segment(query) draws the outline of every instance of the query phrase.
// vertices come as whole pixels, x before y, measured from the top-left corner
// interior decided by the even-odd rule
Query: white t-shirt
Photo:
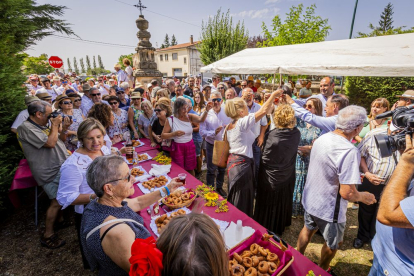
[[[246,156],[253,159],[253,154],[252,145],[256,138],[256,135],[254,131],[254,127],[256,123],[255,118],[255,113],[251,113],[243,118],[238,119],[236,126],[232,129],[227,131],[227,139],[229,143],[230,148],[229,152],[232,153]],[[224,138],[224,132],[223,134],[223,140]]]
[[[340,184],[361,184],[359,167],[361,158],[360,153],[356,147],[351,142],[345,138],[332,132],[330,132],[321,136],[314,142],[310,157],[310,163],[302,200],[303,207],[309,214],[329,222],[333,222],[337,198],[340,186]],[[342,223],[346,222],[346,213],[348,201],[341,197],[337,222]]]
[[[173,138],[176,143],[186,143],[192,140],[193,129],[191,123],[192,122],[186,122],[182,121],[175,117],[173,119],[169,116],[168,121],[171,128],[171,132],[178,131],[178,130],[186,132],[185,133],[185,134],[181,136],[177,136]]]
[[[75,151],[62,165],[60,170],[61,174],[57,196],[57,200],[62,207],[64,209],[72,204],[73,201],[81,194],[95,194],[88,184],[86,178],[86,173],[87,169],[93,160],[89,156],[79,153]],[[111,154],[111,149],[103,145],[101,149],[103,155],[107,155]],[[84,205],[83,204],[79,205],[75,205],[75,212],[82,214],[84,209]]]
[[[110,86],[106,84],[101,84],[99,88],[98,87],[98,85],[93,86],[97,88],[99,89],[98,90],[100,91],[101,95],[101,96],[106,95],[110,94],[109,93]],[[109,90],[107,90],[102,86],[104,86]]]
[[[22,123],[28,119],[29,115],[28,110],[26,109],[22,111],[21,111],[16,118],[11,127],[13,129],[17,129]]]
[[[254,132],[257,138],[260,134],[261,126],[267,126],[267,120],[265,116],[262,119],[254,125]],[[251,108],[247,108],[249,109],[249,113],[253,113],[252,114],[260,110],[261,106],[258,104],[254,102]]]

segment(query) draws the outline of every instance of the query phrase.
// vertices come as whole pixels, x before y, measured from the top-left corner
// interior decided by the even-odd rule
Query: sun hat
[[[66,95],[62,95],[64,94],[60,95],[56,98],[54,103],[53,105],[55,109],[59,109],[59,103],[64,100],[67,99],[68,99],[70,98]]]
[[[403,93],[405,94],[400,95],[396,95],[396,97],[401,98],[401,97],[406,98],[414,98],[414,90],[407,90]]]
[[[35,95],[41,100],[48,100],[52,98],[52,97],[49,93],[45,92],[42,92]]]
[[[141,99],[142,97],[141,98],[141,93],[139,92],[133,92],[130,98],[131,99]]]
[[[35,101],[39,101],[40,99],[36,96],[26,96],[24,100],[25,100],[25,104],[28,105],[33,102]]]

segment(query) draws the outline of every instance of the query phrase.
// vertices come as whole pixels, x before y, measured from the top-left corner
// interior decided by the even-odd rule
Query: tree
[[[264,39],[262,36],[258,35],[258,36],[249,37],[247,44],[247,48],[256,48],[263,43]]]
[[[81,73],[79,71],[78,64],[75,56],[73,59],[73,61],[74,69],[77,75],[78,74]]]
[[[122,69],[125,70],[126,67],[125,67],[123,63],[123,59],[125,58],[129,59],[129,60],[132,65],[133,58],[132,58],[134,54],[135,53],[132,53],[128,55],[121,55],[118,59],[118,64],[120,64]]]
[[[89,75],[91,71],[91,65],[90,60],[88,54],[86,57],[86,64],[87,68],[86,66],[87,72]]]
[[[384,32],[386,32],[389,30],[393,29],[392,22],[393,24],[393,20],[392,17],[394,12],[393,11],[393,5],[390,3],[388,3],[381,15],[380,18],[379,25],[379,29]]]
[[[380,16],[379,25],[380,26],[374,26],[371,22],[368,27],[371,31],[372,32],[366,33],[358,32],[358,37],[373,37],[386,35],[390,35],[408,33],[414,32],[414,27],[407,29],[406,30],[406,26],[402,26],[394,28],[392,24],[393,22],[393,7],[391,3],[389,3],[384,9],[384,10]]]
[[[98,67],[97,66],[95,56],[93,56],[93,67],[94,69]]]
[[[34,74],[42,75],[43,74],[47,74],[52,73],[54,69],[50,66],[48,61],[48,57],[46,54],[42,54],[38,57],[32,57],[25,53],[21,55],[24,57],[23,63],[24,69],[23,71],[25,75]]]
[[[0,201],[1,221],[5,218],[6,212],[3,212],[11,206],[7,199],[8,190],[12,181],[16,167],[23,155],[15,135],[10,132],[10,127],[20,111],[25,109],[24,98],[27,93],[25,88],[21,86],[27,79],[22,71],[24,59],[27,55],[21,54],[31,46],[35,45],[36,42],[50,35],[55,32],[63,33],[70,35],[74,33],[69,26],[62,18],[66,7],[48,4],[42,5],[36,5],[35,1],[27,0],[1,0],[0,5],[0,90],[3,91],[2,96],[2,103],[0,106],[0,114],[1,118],[0,129],[0,175]]]
[[[69,72],[72,72],[73,71],[71,65],[70,60],[68,57],[67,60],[68,68]]]
[[[99,54],[98,57],[99,68],[103,70],[105,69],[101,59],[101,57]]]
[[[86,73],[84,62],[83,58],[80,58],[80,63],[82,70],[81,72],[84,73]]]
[[[166,48],[170,47],[169,37],[167,33],[164,40],[164,42],[161,47],[162,48]]]
[[[171,40],[171,46],[173,46],[177,45],[177,41],[174,34],[173,33]]]
[[[277,15],[273,18],[270,31],[263,21],[262,28],[264,35],[265,41],[259,44],[260,47],[267,47],[285,45],[298,44],[324,41],[332,28],[328,24],[328,19],[323,19],[319,16],[315,16],[316,5],[307,6],[304,14],[303,4],[299,4],[298,6],[292,6],[283,24],[279,15]]]
[[[200,53],[200,60],[206,65],[228,56],[241,50],[245,49],[248,39],[248,32],[245,28],[243,22],[238,21],[234,27],[232,19],[229,9],[225,14],[219,9],[213,18],[209,18],[206,24],[203,20],[201,37],[202,43],[198,44],[197,47]]]

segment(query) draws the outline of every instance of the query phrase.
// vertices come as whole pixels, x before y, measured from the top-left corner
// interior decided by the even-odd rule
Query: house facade
[[[163,75],[163,77],[171,77],[175,76],[180,77],[195,76],[200,73],[200,68],[204,66],[200,58],[200,54],[197,49],[197,45],[201,41],[193,41],[192,35],[189,43],[178,44],[167,48],[159,49],[155,50],[155,58],[157,65],[158,69]]]

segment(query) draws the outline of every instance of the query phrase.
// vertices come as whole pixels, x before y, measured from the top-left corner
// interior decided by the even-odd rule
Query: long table
[[[236,223],[238,219],[242,221],[243,226],[249,226],[266,234],[266,229],[254,220],[236,208],[232,204],[228,203],[229,209],[228,213],[216,213],[215,211],[216,207],[203,207],[203,212],[211,217],[224,221]],[[310,270],[314,271],[315,275],[330,275],[292,247],[289,245],[289,249],[292,253],[295,259],[291,266],[285,271],[284,275],[296,275],[305,276]],[[187,173],[186,183],[185,187],[195,189],[198,185],[202,184],[199,180],[189,174],[182,168],[173,162],[171,164],[171,170],[168,176],[172,178],[176,177],[181,173]],[[151,157],[155,157],[158,153],[158,150],[150,147],[150,143],[148,139],[139,139],[146,144],[144,146],[135,148],[135,151],[141,154],[147,152]],[[142,217],[143,217],[145,226],[156,239],[158,237],[152,231],[150,227],[151,218],[146,209],[139,212]],[[140,162],[139,165],[143,167],[148,173],[151,168],[151,164],[159,164],[151,159],[150,161]],[[135,192],[131,198],[134,198],[143,195],[143,192],[139,189],[138,185],[134,185]],[[164,214],[166,212],[161,208],[159,208],[160,214]],[[119,143],[113,146],[120,148],[123,145]],[[134,165],[130,165],[131,169]],[[188,208],[191,209],[192,205]]]

